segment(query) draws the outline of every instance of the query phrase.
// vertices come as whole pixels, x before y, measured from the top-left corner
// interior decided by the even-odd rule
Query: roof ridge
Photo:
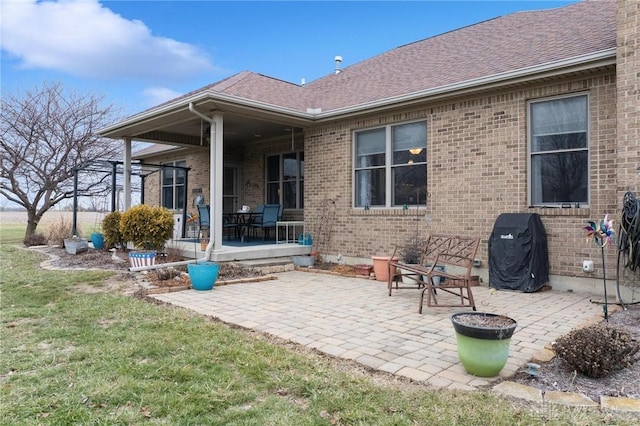
[[[222,92],[227,89],[237,84],[243,80],[249,77],[253,72],[245,70],[231,76],[217,82],[207,87],[206,90],[212,89],[218,91]]]

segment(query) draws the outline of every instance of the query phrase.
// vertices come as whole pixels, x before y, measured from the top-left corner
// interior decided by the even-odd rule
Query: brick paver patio
[[[407,289],[396,291],[389,298],[385,283],[359,278],[295,271],[277,274],[277,280],[214,287],[212,291],[201,292],[192,290],[155,295],[156,299],[247,328],[263,332],[313,348],[333,356],[352,360],[372,368],[444,388],[471,390],[492,383],[495,379],[477,378],[466,373],[457,357],[455,337],[449,316],[466,308],[425,308],[423,315],[417,314],[419,291]],[[602,306],[589,302],[592,295],[553,291],[526,293],[495,291],[481,285],[473,289],[478,311],[503,314],[518,320],[518,326],[512,339],[509,360],[501,373],[503,377],[511,376],[546,345],[575,327],[602,316]]]

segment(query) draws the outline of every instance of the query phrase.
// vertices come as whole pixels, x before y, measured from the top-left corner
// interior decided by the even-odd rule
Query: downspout
[[[212,148],[214,145],[215,125],[215,121],[195,109],[194,105],[191,101],[188,106],[189,111],[193,113],[210,124],[210,163],[214,163],[211,158],[213,155]],[[202,260],[203,261],[209,261],[211,253],[215,245],[215,238],[210,238]],[[215,207],[214,200],[210,197],[210,203],[214,208],[210,209],[210,228],[214,227],[212,225],[216,223],[213,218],[213,214]],[[212,185],[215,183],[210,180],[210,193],[212,193]],[[211,175],[211,169],[210,172]]]
[[[129,270],[131,272],[135,272],[148,271],[162,268],[166,268],[171,267],[197,263],[199,260],[187,260],[183,261],[179,261],[166,263],[161,263],[153,265],[136,267],[130,267]],[[209,258],[205,258],[200,260],[205,262]]]

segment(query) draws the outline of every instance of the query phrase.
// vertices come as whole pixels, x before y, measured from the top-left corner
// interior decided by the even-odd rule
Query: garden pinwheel
[[[609,220],[609,215],[607,214],[604,218],[597,223],[591,220],[586,222],[590,225],[583,228],[587,233],[587,241],[593,239],[595,244],[601,247],[605,247],[608,243],[613,241],[614,234],[613,227],[613,220]]]
[[[605,301],[603,307],[604,317],[608,322],[608,307],[607,296],[606,275],[604,251],[604,248],[608,243],[613,241],[614,236],[613,225],[613,221],[608,219],[610,215],[606,214],[603,220],[596,222],[591,220],[587,221],[588,225],[582,228],[587,232],[587,243],[591,238],[597,246],[601,248],[602,262],[604,293],[604,297]]]

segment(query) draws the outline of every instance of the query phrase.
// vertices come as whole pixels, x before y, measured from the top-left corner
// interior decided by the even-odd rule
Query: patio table
[[[242,243],[244,242],[245,234],[249,227],[249,226],[261,213],[256,212],[252,212],[236,211],[238,212],[225,213],[224,215],[228,217],[232,223],[236,223],[238,230],[238,234]],[[248,236],[248,231],[246,235]]]

